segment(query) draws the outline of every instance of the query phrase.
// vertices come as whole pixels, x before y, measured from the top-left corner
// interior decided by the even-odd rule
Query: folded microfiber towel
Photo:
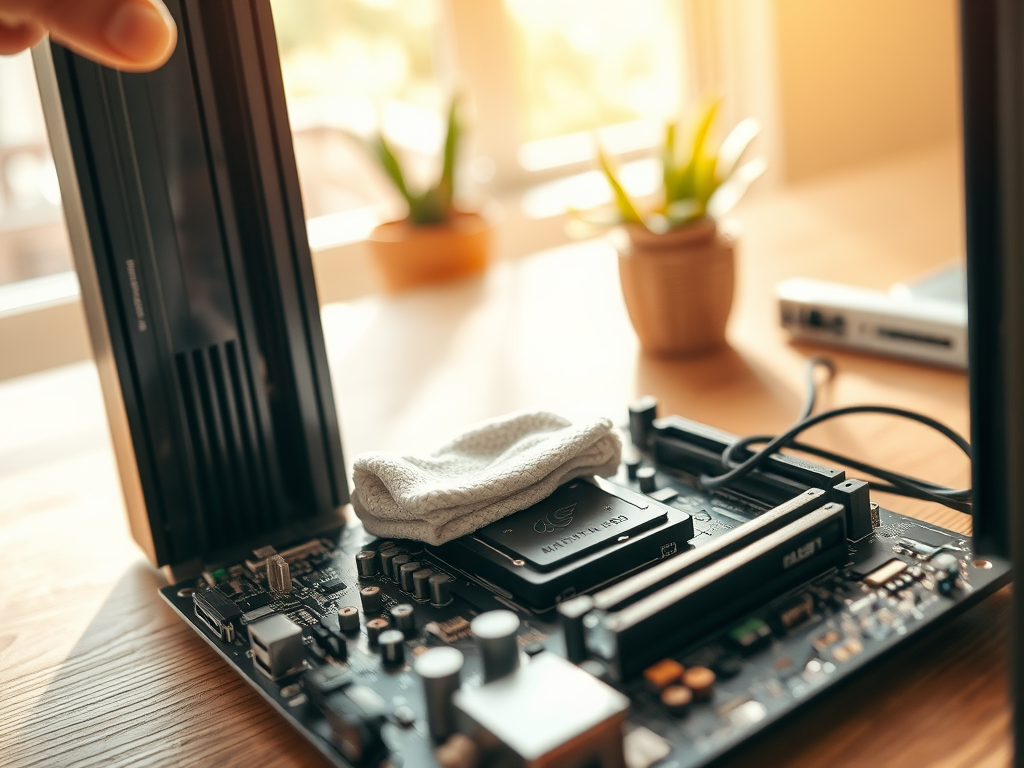
[[[426,456],[402,456],[378,451],[357,456],[353,469],[353,506],[368,532],[381,537],[412,539],[438,545],[472,532],[488,524],[541,501],[567,480],[588,475],[610,476],[616,472],[621,457],[621,441],[608,418],[575,425],[560,416],[546,412],[518,412],[483,423]]]

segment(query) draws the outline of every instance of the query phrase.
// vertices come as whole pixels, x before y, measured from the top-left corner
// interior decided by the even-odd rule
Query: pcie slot
[[[618,611],[595,611],[588,616],[586,638],[588,649],[607,662],[614,676],[620,680],[630,679],[654,662],[680,649],[737,618],[754,607],[832,568],[844,566],[846,559],[845,510],[842,505],[829,503],[729,555],[672,583]]]

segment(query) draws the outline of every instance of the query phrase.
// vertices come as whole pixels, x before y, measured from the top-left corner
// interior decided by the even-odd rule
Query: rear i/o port
[[[217,637],[226,642],[231,643],[235,641],[235,629],[234,622],[242,615],[239,607],[214,588],[193,594],[193,605],[195,614]]]

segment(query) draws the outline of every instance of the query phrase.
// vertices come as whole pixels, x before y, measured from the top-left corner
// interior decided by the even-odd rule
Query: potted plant
[[[369,251],[388,291],[395,292],[421,285],[457,278],[483,271],[487,265],[493,227],[481,213],[460,210],[453,204],[454,184],[462,130],[458,112],[458,100],[453,98],[449,107],[440,176],[432,186],[421,192],[410,190],[406,174],[387,141],[380,134],[370,141],[370,151],[408,206],[407,216],[401,220],[384,223],[374,228],[368,238]]]
[[[718,226],[722,217],[738,202],[753,180],[762,174],[766,164],[760,159],[740,164],[745,151],[760,129],[753,119],[742,120],[716,149],[709,138],[719,104],[711,100],[699,111],[685,146],[677,142],[677,126],[668,124],[661,153],[663,183],[654,203],[645,208],[626,193],[609,158],[598,149],[599,164],[613,192],[613,204],[609,209],[587,212],[583,218],[594,223],[621,225],[616,242],[621,283],[627,310],[645,352],[673,356],[697,354],[715,349],[725,344],[725,330],[732,304],[735,280],[735,238]]]

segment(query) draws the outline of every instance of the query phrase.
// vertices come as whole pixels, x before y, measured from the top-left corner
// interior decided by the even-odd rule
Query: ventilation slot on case
[[[274,500],[277,496],[265,452],[266,448],[256,417],[256,408],[240,357],[237,342],[230,342],[176,355],[177,372],[188,416],[188,430],[201,496],[208,546],[214,549],[270,530],[282,524]]]

